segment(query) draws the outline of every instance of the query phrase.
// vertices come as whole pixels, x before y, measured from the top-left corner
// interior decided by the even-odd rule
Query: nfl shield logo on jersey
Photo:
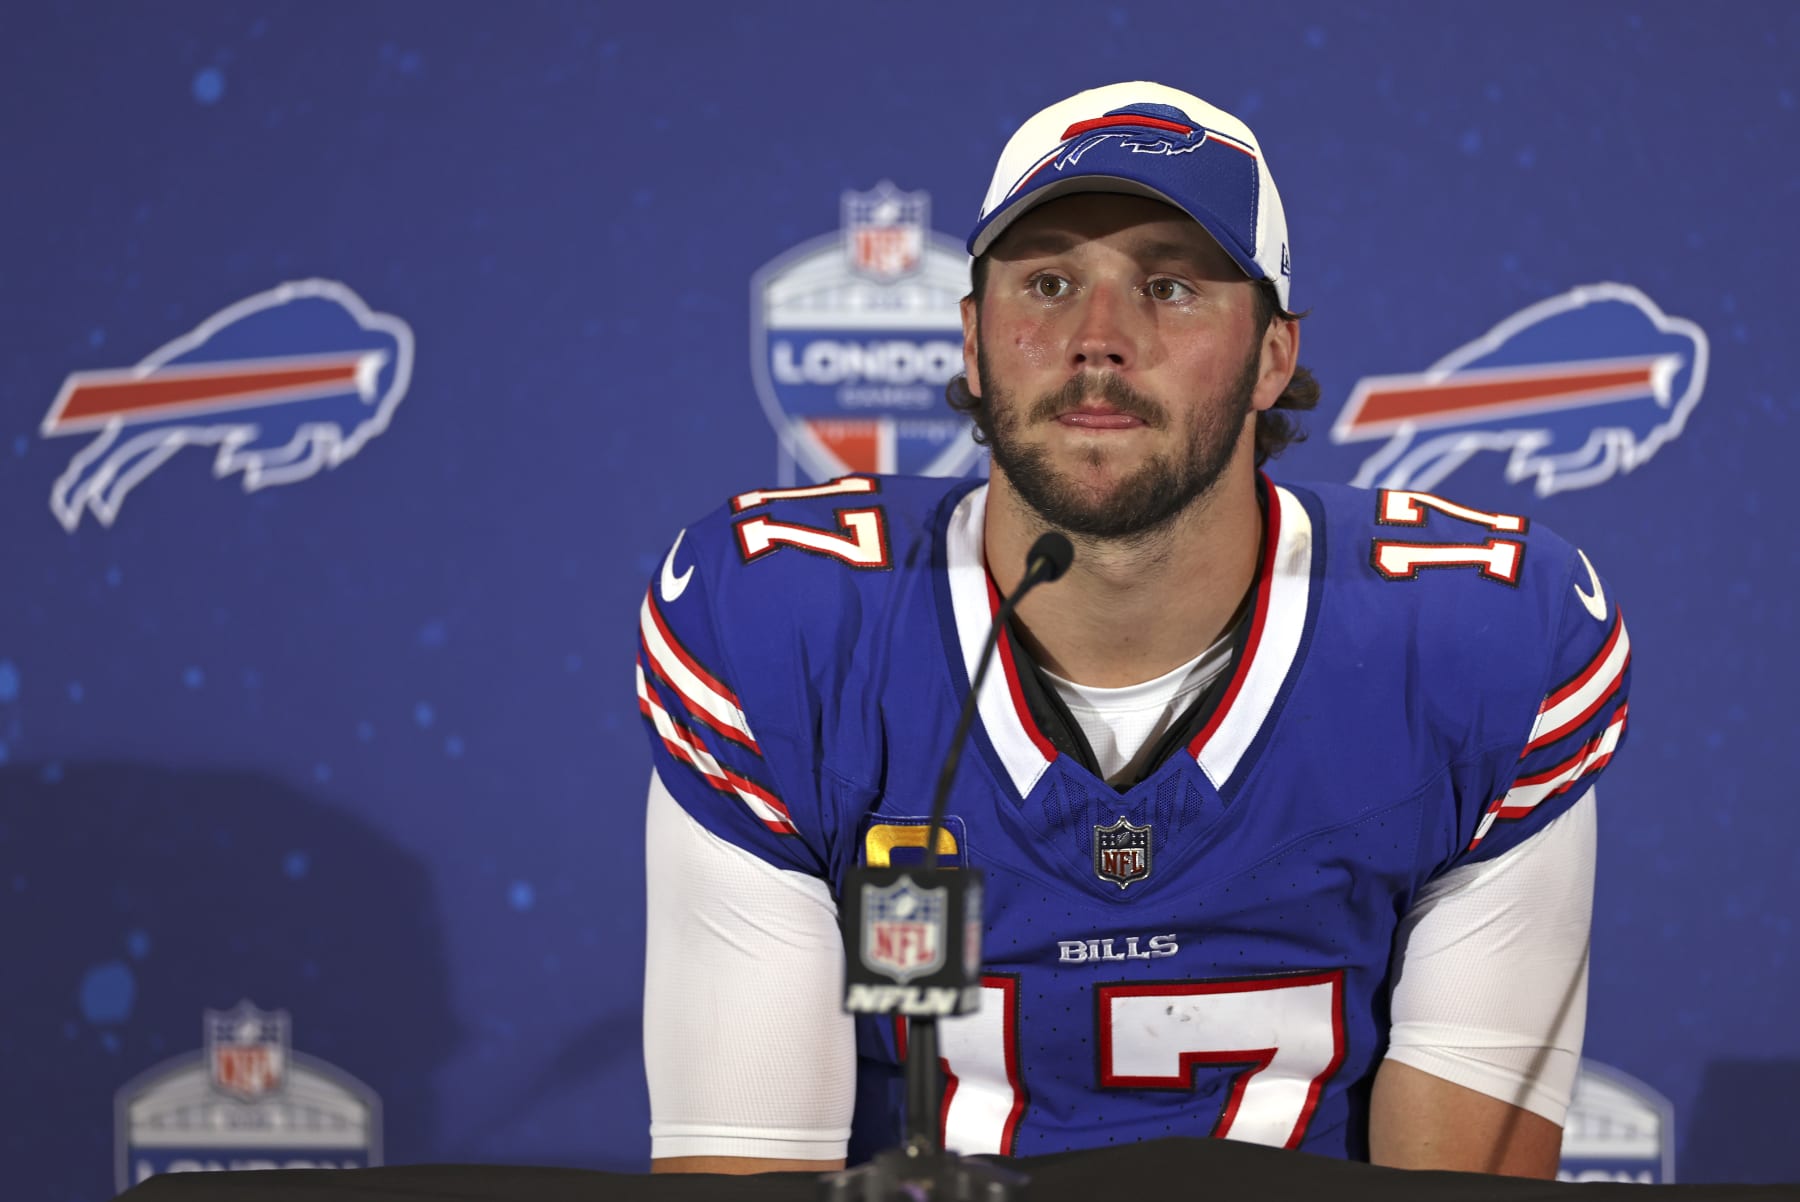
[[[947,903],[946,888],[921,889],[906,875],[887,887],[864,885],[862,958],[866,967],[901,984],[935,972],[945,964],[945,950],[938,935],[945,922]]]
[[[287,1012],[264,1012],[246,999],[229,1011],[205,1011],[207,1058],[213,1084],[221,1091],[249,1102],[282,1088],[289,1052],[289,1025]]]
[[[1135,827],[1122,816],[1109,826],[1095,825],[1093,851],[1095,871],[1101,879],[1115,882],[1123,889],[1133,882],[1147,878],[1151,869],[1151,824]]]
[[[963,370],[960,298],[969,290],[969,260],[960,242],[930,229],[930,195],[882,182],[868,191],[846,191],[840,198],[841,228],[791,248],[756,272],[751,289],[753,381],[779,442],[778,474],[781,485],[824,482],[848,474],[888,473],[962,476],[983,466],[984,453],[969,435],[970,423],[945,404],[945,385]]]

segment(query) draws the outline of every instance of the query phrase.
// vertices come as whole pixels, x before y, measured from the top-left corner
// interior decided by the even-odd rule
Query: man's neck
[[[1098,540],[1071,536],[1077,553],[1066,577],[1026,597],[1014,620],[1035,659],[1045,668],[1066,679],[1091,686],[1117,687],[1154,679],[1202,653],[1223,634],[1238,613],[1255,579],[1264,524],[1249,459],[1236,459],[1211,492],[1162,528],[1134,540]],[[992,469],[983,537],[989,568],[1003,593],[1010,593],[1022,576],[1029,545],[1050,526],[1017,495],[999,467]]]

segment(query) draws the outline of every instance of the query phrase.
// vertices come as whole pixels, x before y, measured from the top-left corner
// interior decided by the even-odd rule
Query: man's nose
[[[1069,364],[1072,369],[1097,368],[1125,369],[1133,366],[1135,358],[1135,339],[1132,332],[1132,299],[1127,290],[1115,285],[1100,285],[1091,288],[1083,299],[1076,327],[1072,332],[1069,347]]]

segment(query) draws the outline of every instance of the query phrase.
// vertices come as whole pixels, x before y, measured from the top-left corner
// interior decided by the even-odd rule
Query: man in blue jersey
[[[863,477],[740,495],[678,536],[642,607],[637,692],[652,744],[645,1040],[658,1171],[825,1169],[898,1138],[900,1040],[894,1025],[845,1017],[835,899],[850,867],[900,862],[923,847],[930,789],[997,601],[1018,583],[1036,535],[1061,529],[1077,547],[1069,575],[1025,600],[1004,638],[950,802],[941,856],[986,874],[982,1011],[942,1025],[945,1141],[959,1152],[1022,1155],[1180,1134],[1222,1136],[1389,1164],[1552,1176],[1583,1038],[1595,820],[1591,786],[1624,737],[1630,644],[1617,610],[1583,553],[1529,521],[1414,492],[1273,484],[1257,468],[1294,435],[1281,409],[1311,408],[1318,390],[1300,367],[1285,216],[1260,146],[1244,124],[1193,96],[1150,83],[1083,91],[1030,118],[1006,145],[970,241],[973,290],[964,303],[966,379],[951,389],[994,450],[988,482]]]

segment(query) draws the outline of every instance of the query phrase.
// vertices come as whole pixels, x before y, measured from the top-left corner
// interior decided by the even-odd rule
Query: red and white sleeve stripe
[[[670,754],[691,766],[716,790],[739,798],[765,827],[778,834],[794,835],[798,833],[785,806],[775,795],[720,763],[707,749],[698,732],[684,725],[670,715],[650,686],[641,659],[637,665],[637,687],[641,712],[648,718]]]
[[[1517,819],[1529,816],[1539,804],[1568,790],[1583,778],[1606,767],[1619,743],[1626,727],[1629,703],[1621,705],[1608,725],[1568,759],[1541,772],[1518,778],[1504,796],[1495,800],[1484,815],[1469,846],[1472,851],[1484,838],[1495,821]]]
[[[1586,722],[1614,696],[1622,684],[1630,659],[1630,642],[1621,613],[1616,611],[1613,627],[1604,645],[1584,669],[1551,693],[1541,705],[1528,742],[1521,754],[1522,758],[1564,737]]]
[[[647,590],[640,612],[640,629],[643,646],[654,674],[679,697],[684,707],[700,721],[723,736],[760,755],[760,749],[751,731],[738,697],[695,659],[673,634],[656,608],[651,593]]]

